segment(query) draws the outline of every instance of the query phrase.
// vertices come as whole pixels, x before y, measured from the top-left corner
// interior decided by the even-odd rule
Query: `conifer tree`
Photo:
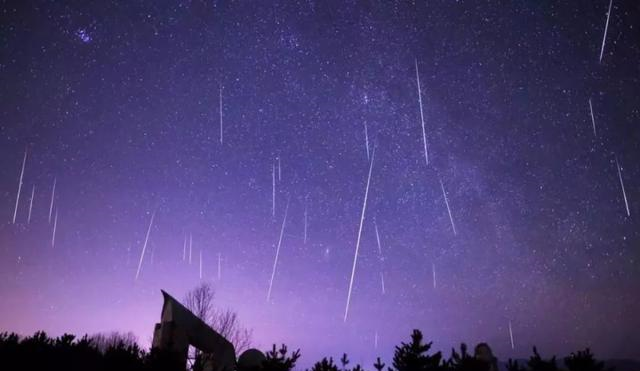
[[[534,354],[528,362],[528,366],[531,371],[558,371],[557,363],[556,358],[554,355],[551,359],[547,360],[542,359],[542,358],[538,352],[536,347],[533,347]]]
[[[593,354],[588,347],[583,351],[579,351],[576,353],[571,353],[569,357],[564,358],[564,363],[568,370],[569,371],[602,371],[606,370],[603,362],[596,361]]]
[[[263,362],[263,371],[289,371],[294,368],[296,363],[300,356],[300,351],[299,349],[295,351],[289,356],[287,355],[288,351],[287,347],[283,343],[280,348],[281,349],[276,350],[276,345],[274,344],[271,351],[266,352],[266,358]]]
[[[393,360],[393,366],[392,371],[435,371],[440,370],[442,355],[440,351],[432,355],[427,354],[433,343],[423,343],[423,334],[417,329],[412,332],[410,343],[401,343],[401,345],[396,347]]]
[[[518,361],[516,360],[508,359],[507,366],[506,364],[507,371],[526,371],[526,370],[523,366],[519,365]]]
[[[350,361],[349,360],[346,353],[343,353],[343,354],[340,360],[342,366],[342,370],[344,371],[348,371],[347,367]]]
[[[311,370],[312,371],[339,371],[338,367],[334,363],[332,358],[327,359],[326,357],[320,361],[314,364],[314,365]]]
[[[468,353],[467,346],[464,342],[460,346],[460,354],[454,349],[452,349],[452,354],[449,360],[445,362],[444,370],[459,371],[488,371],[490,368],[490,364],[481,361],[472,356]]]

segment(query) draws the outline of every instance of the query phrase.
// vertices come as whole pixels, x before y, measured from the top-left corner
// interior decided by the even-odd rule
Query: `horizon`
[[[623,2],[597,1],[592,4],[515,3],[434,1],[374,3],[297,1],[293,2],[166,1],[145,2],[6,2],[0,5],[0,27],[3,43],[0,65],[0,289],[0,330],[27,335],[42,329],[51,335],[133,331],[143,348],[150,345],[154,324],[159,321],[163,289],[179,300],[202,281],[214,284],[216,307],[236,311],[243,326],[253,330],[254,347],[264,350],[281,343],[302,352],[301,364],[345,353],[368,369],[378,355],[390,363],[393,348],[417,329],[445,355],[460,344],[489,343],[499,360],[527,358],[535,344],[543,355],[563,356],[589,346],[599,359],[640,359],[640,267],[640,158],[639,7]]]

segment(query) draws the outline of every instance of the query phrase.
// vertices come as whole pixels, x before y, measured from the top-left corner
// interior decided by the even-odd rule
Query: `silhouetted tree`
[[[526,369],[522,366],[519,365],[517,360],[508,359],[507,366],[506,364],[507,371],[526,371]]]
[[[53,370],[76,371],[186,371],[184,361],[176,352],[153,349],[147,354],[140,348],[131,334],[119,334],[84,336],[78,339],[73,335],[66,334],[53,339],[43,332],[37,332],[31,336],[22,338],[16,334],[0,333],[0,370],[31,371]],[[392,368],[386,371],[486,371],[489,364],[495,370],[496,360],[487,344],[481,343],[476,346],[473,356],[469,354],[467,346],[463,343],[459,351],[453,348],[450,359],[443,362],[441,353],[428,354],[432,343],[423,343],[422,332],[414,330],[409,343],[403,343],[395,348]],[[287,347],[283,344],[278,350],[274,344],[259,368],[251,371],[292,371],[300,357],[300,349],[289,355]],[[597,361],[589,349],[569,354],[563,361],[568,371],[612,371],[612,368],[607,369],[603,362]],[[559,371],[555,357],[543,360],[535,346],[526,368],[510,358],[506,366],[507,371]],[[364,371],[360,365],[349,368],[349,359],[345,353],[340,360],[342,368],[335,364],[332,358],[324,358],[315,364],[309,371]],[[376,371],[384,371],[385,365],[379,357],[373,365]],[[200,370],[204,364],[197,360],[192,366],[192,370]]]
[[[604,363],[595,360],[594,356],[588,347],[583,351],[579,351],[576,353],[571,353],[569,357],[564,358],[564,363],[569,371],[602,371],[607,370],[611,371],[613,368],[606,369]]]
[[[236,313],[228,309],[224,310],[216,309],[214,305],[215,291],[212,285],[208,283],[203,283],[187,293],[183,301],[186,308],[187,308],[199,318],[217,332],[223,336],[233,344],[237,354],[240,354],[251,346],[252,340],[252,331],[242,326]]]
[[[423,334],[417,329],[412,332],[410,343],[401,343],[401,345],[396,347],[393,360],[393,367],[389,370],[402,371],[434,371],[439,370],[442,358],[441,351],[431,355],[426,354],[432,346],[432,342],[423,344]]]
[[[342,370],[345,371],[349,370],[347,368],[347,367],[349,363],[350,362],[346,353],[343,353],[343,355],[340,360],[342,366]]]
[[[454,349],[452,349],[452,354],[448,361],[445,362],[445,366],[443,368],[447,370],[458,371],[490,371],[491,364],[484,362],[469,354],[467,348],[467,344],[463,343],[460,346],[460,354]]]
[[[382,371],[384,369],[385,365],[381,360],[380,357],[377,357],[376,363],[374,363],[374,368],[378,371]]]
[[[15,370],[54,370],[77,371],[85,370],[100,371],[114,370],[123,371],[162,370],[169,370],[166,368],[150,367],[145,366],[145,359],[149,358],[139,347],[135,342],[127,344],[123,341],[114,342],[99,349],[94,339],[87,336],[78,339],[73,335],[65,334],[56,338],[50,338],[43,332],[37,332],[32,336],[21,339],[17,334],[0,334],[0,369]],[[170,371],[180,370],[180,368],[174,368]]]
[[[321,361],[315,363],[313,367],[312,366],[311,371],[339,371],[338,367],[334,363],[333,359],[330,357],[328,360],[325,356]]]
[[[264,371],[289,371],[294,368],[296,363],[300,356],[300,351],[299,349],[295,351],[289,356],[287,355],[288,351],[287,347],[283,344],[277,351],[275,343],[271,350],[265,353],[266,358],[263,362],[262,366]]]
[[[528,366],[531,371],[557,371],[558,369],[555,355],[551,359],[547,360],[542,359],[538,352],[536,347],[533,347],[533,351],[534,355],[530,359],[528,362]]]
[[[128,347],[137,346],[137,337],[132,332],[122,333],[116,331],[109,333],[100,333],[92,335],[89,339],[90,339],[92,343],[100,352],[104,353],[108,348],[113,347],[123,346]]]
[[[214,316],[211,327],[226,338],[233,344],[237,354],[240,354],[251,347],[253,334],[251,330],[243,326],[240,322],[237,313],[227,309],[223,310],[218,310]]]
[[[9,356],[13,354],[17,354],[19,347],[19,337],[17,334],[13,333],[10,334],[6,332],[2,332],[4,333],[0,333],[0,359],[6,360]]]
[[[175,352],[167,350],[161,350],[156,348],[151,350],[147,357],[144,360],[144,367],[140,370],[151,371],[185,371],[185,365],[183,359],[181,359],[180,355]]]

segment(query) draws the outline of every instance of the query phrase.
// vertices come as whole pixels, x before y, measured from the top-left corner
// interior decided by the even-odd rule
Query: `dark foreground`
[[[37,332],[32,336],[23,338],[15,334],[0,333],[0,370],[63,370],[67,371],[84,370],[102,371],[113,370],[123,371],[162,370],[172,371],[181,370],[201,370],[201,362],[198,356],[188,365],[180,365],[173,355],[156,351],[147,352],[139,347],[133,339],[119,336],[103,337],[91,337],[85,336],[79,339],[72,335],[66,335],[56,338],[50,338],[43,332]],[[555,357],[543,358],[534,347],[532,356],[527,360],[510,360],[500,365],[487,344],[479,344],[470,350],[463,343],[459,350],[453,349],[449,358],[445,357],[441,352],[430,352],[431,343],[424,343],[421,331],[414,330],[410,341],[396,346],[393,359],[389,365],[378,359],[374,365],[351,365],[346,354],[338,360],[325,358],[317,362],[310,371],[413,371],[496,371],[505,369],[509,371],[596,371],[607,370],[628,371],[640,371],[639,363],[632,361],[603,362],[596,360],[593,354],[587,349],[573,353],[561,359]],[[275,345],[265,354],[266,358],[259,367],[243,368],[239,366],[239,371],[290,371],[296,369],[296,363],[300,356],[300,351],[289,352],[285,345],[277,349]]]

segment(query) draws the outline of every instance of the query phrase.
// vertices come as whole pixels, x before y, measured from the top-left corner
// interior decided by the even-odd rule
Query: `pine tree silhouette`
[[[583,351],[579,351],[576,353],[571,353],[569,357],[564,358],[564,363],[568,370],[569,371],[602,371],[606,370],[610,371],[614,369],[612,368],[606,369],[604,363],[595,360],[594,356],[588,347]]]
[[[542,359],[535,346],[534,345],[533,350],[534,355],[533,355],[528,362],[528,366],[531,371],[558,371],[556,359],[554,355],[551,359],[547,360]]]
[[[281,349],[276,350],[276,345],[274,344],[271,351],[266,352],[266,359],[264,360],[262,365],[263,371],[289,371],[294,368],[296,363],[300,356],[300,351],[299,349],[293,352],[291,356],[287,356],[288,351],[287,347],[283,343],[280,348]]]
[[[314,364],[314,365],[311,369],[311,371],[339,371],[338,367],[334,363],[332,358],[327,359],[326,357],[320,361]]]
[[[148,354],[129,338],[110,338],[109,342],[102,338],[84,336],[79,339],[72,335],[66,334],[53,339],[43,332],[36,332],[33,336],[22,338],[16,334],[0,333],[0,370],[29,371],[33,370],[98,371],[185,371],[184,360],[176,352],[152,349]],[[421,331],[413,330],[410,343],[402,343],[396,347],[393,359],[393,367],[389,367],[386,371],[487,371],[487,359],[493,358],[492,364],[495,370],[495,360],[488,345],[483,343],[477,345],[472,356],[463,342],[459,350],[453,349],[450,358],[444,361],[440,352],[429,355],[432,343],[424,343]],[[268,351],[260,369],[255,371],[293,371],[300,356],[300,349],[290,354],[285,344],[278,348],[274,346]],[[567,371],[612,371],[614,368],[606,368],[604,363],[595,359],[589,348],[566,356],[563,361]],[[559,371],[555,357],[543,360],[535,346],[526,368],[510,358],[506,366],[507,371]],[[364,371],[360,364],[350,369],[348,356],[344,353],[340,360],[342,368],[335,364],[332,358],[324,358],[308,371]],[[385,365],[378,356],[373,365],[376,371],[385,371]],[[200,365],[192,365],[192,370],[198,369]]]
[[[517,360],[515,361],[511,359],[508,359],[507,366],[506,364],[507,371],[526,371],[526,369],[522,366],[519,365]]]
[[[410,343],[401,343],[401,345],[396,347],[393,359],[393,368],[390,368],[391,371],[436,371],[442,369],[440,368],[442,357],[441,351],[431,355],[426,354],[431,349],[432,343],[423,344],[423,334],[417,329],[412,332]]]
[[[340,360],[342,366],[342,370],[344,371],[348,371],[347,367],[350,361],[349,360],[346,353],[343,353],[343,354]]]
[[[385,365],[381,360],[380,357],[377,357],[376,363],[374,363],[374,368],[378,371],[382,371],[384,369]]]
[[[467,344],[463,343],[460,346],[460,353],[456,352],[456,350],[452,348],[452,354],[448,361],[445,362],[443,369],[447,370],[456,371],[488,371],[491,365],[487,363],[481,361],[470,355],[467,350]]]

